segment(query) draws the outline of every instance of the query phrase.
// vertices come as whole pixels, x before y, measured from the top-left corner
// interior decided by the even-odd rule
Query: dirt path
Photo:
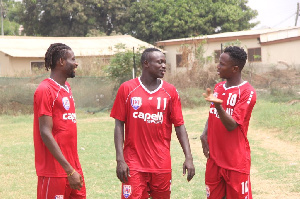
[[[264,176],[260,174],[261,170],[259,170],[256,166],[252,164],[251,169],[251,178],[252,184],[253,198],[258,199],[283,199],[287,198],[292,199],[300,199],[300,193],[293,191],[293,187],[296,183],[300,181],[300,144],[284,141],[276,137],[280,133],[273,130],[259,130],[255,129],[250,126],[249,133],[249,139],[253,140],[256,144],[251,146],[252,152],[256,151],[256,148],[260,148],[271,153],[277,154],[279,158],[286,161],[277,163],[283,168],[288,169],[288,167],[295,166],[298,168],[298,172],[292,176],[288,174],[284,174],[281,178],[275,180],[273,179],[268,179],[264,178]],[[274,172],[280,172],[279,170]]]

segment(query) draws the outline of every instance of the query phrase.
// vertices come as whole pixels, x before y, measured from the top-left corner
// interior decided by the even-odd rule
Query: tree
[[[141,69],[142,67],[140,62],[141,52],[141,51],[145,49],[145,47],[141,47],[134,52],[131,50],[126,50],[126,46],[123,45],[125,44],[119,44],[114,47],[118,50],[117,52],[111,59],[110,64],[105,70],[109,77],[117,83],[116,87],[114,88],[116,89],[124,82],[133,78],[133,66],[136,65],[136,74],[134,75],[139,76],[141,73]]]
[[[94,18],[88,16],[90,12],[98,1],[93,1],[89,0],[85,1],[81,0],[60,1],[48,0],[23,0],[22,7],[20,13],[20,21],[24,26],[25,31],[27,35],[57,36],[84,36],[88,33],[88,29],[94,24]]]
[[[249,0],[143,0],[69,0],[63,1],[47,0],[23,0],[21,9],[19,13],[20,23],[24,25],[25,31],[27,35],[57,36],[80,36],[109,35],[118,33],[131,35],[146,42],[154,43],[160,40],[172,39],[210,34],[221,32],[245,30],[253,27],[257,24],[248,22],[256,16],[258,12],[245,5]]]
[[[20,21],[24,26],[26,34],[29,35],[56,36],[71,36],[104,35],[102,34],[111,35],[116,26],[112,23],[117,23],[118,18],[123,15],[121,13],[126,11],[131,1],[129,0],[72,0],[63,1],[47,0],[23,0],[22,7],[19,13],[20,17]]]
[[[152,43],[161,40],[172,39],[210,34],[221,32],[245,30],[253,27],[257,24],[248,22],[256,16],[257,16],[257,12],[246,5],[247,0],[167,0],[163,1],[157,0],[145,0],[134,2],[122,19],[123,23],[118,29],[124,34],[130,34],[139,39]]]
[[[16,2],[12,0],[2,0],[3,12],[2,14],[3,20],[3,29],[4,35],[17,35],[19,34],[18,30],[19,31],[20,24],[18,22],[17,24],[18,18],[17,12],[18,8],[21,4],[20,2]]]

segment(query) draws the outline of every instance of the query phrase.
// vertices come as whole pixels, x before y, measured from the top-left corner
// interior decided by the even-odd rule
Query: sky
[[[297,4],[300,0],[248,0],[248,4],[247,4],[249,7],[258,11],[258,15],[255,19],[250,22],[253,22],[260,21],[260,24],[259,24],[252,29],[271,28],[284,28],[288,27],[295,26],[296,15],[297,9]],[[297,22],[297,26],[300,26],[300,15]]]

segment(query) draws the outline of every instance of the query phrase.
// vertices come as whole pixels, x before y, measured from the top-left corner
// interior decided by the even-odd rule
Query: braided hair
[[[149,59],[150,52],[151,53],[155,51],[161,52],[159,49],[155,48],[148,48],[144,50],[141,57],[141,65],[142,63],[142,66],[144,61]]]
[[[240,69],[241,70],[242,70],[246,62],[247,58],[247,54],[244,50],[244,49],[237,46],[229,46],[225,48],[224,53],[230,54],[229,55],[233,61],[235,65],[239,67]]]
[[[66,54],[67,54],[67,50],[71,50],[72,49],[68,46],[64,44],[60,43],[53,43],[55,44],[51,44],[47,51],[45,55],[45,67],[47,71],[50,69],[54,69],[56,65],[56,62],[61,58],[65,58]]]

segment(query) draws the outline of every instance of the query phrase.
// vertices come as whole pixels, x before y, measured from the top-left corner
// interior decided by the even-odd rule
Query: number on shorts
[[[244,194],[248,192],[248,181],[244,182],[241,183],[242,189],[242,194]]]

